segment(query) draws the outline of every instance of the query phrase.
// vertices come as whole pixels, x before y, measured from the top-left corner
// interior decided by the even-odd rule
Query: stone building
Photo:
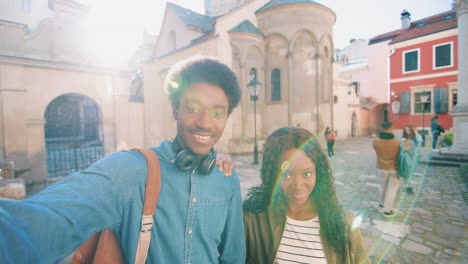
[[[0,160],[15,161],[16,168],[25,173],[20,176],[28,181],[41,181],[54,176],[62,176],[70,172],[85,168],[97,159],[111,152],[132,147],[158,145],[162,139],[171,139],[176,131],[169,102],[163,88],[163,81],[170,67],[182,59],[195,55],[209,56],[221,60],[234,70],[243,90],[240,106],[232,113],[222,138],[217,146],[219,150],[233,152],[252,152],[254,135],[258,136],[260,151],[265,137],[278,127],[299,125],[321,135],[327,125],[337,130],[339,139],[363,134],[365,130],[359,128],[361,113],[358,93],[351,93],[350,81],[337,74],[341,65],[336,63],[333,39],[333,28],[336,17],[332,10],[315,1],[305,0],[228,0],[206,0],[206,14],[200,14],[171,3],[167,4],[160,33],[157,40],[148,35],[134,58],[124,67],[112,67],[97,62],[83,44],[85,30],[83,20],[88,8],[79,2],[71,0],[46,0],[26,1],[0,0]],[[254,76],[261,84],[255,111],[246,86]],[[132,73],[140,64],[142,68],[137,74]],[[149,62],[142,57],[153,56]]]
[[[130,100],[129,77],[127,70],[96,65],[85,49],[83,19],[87,12],[87,7],[75,1],[69,0],[57,0],[53,1],[41,0],[28,1],[2,0],[0,4],[1,15],[0,26],[0,160],[15,161],[16,170],[24,172],[21,177],[28,181],[40,181],[52,176],[63,176],[69,172],[85,168],[98,158],[110,152],[135,146],[144,146],[143,107],[141,100]],[[28,19],[29,15],[35,19]]]
[[[350,105],[350,111],[343,111],[350,115],[341,120],[351,120],[352,125],[351,136],[370,134],[376,132],[384,119],[385,114],[385,110],[388,106],[388,100],[387,96],[388,90],[388,83],[387,72],[383,65],[386,64],[386,50],[374,49],[374,46],[369,46],[369,39],[351,39],[349,45],[342,50],[337,50],[337,62],[340,66],[338,72],[338,76],[343,80],[348,87],[347,97],[357,97],[359,101]],[[348,125],[340,123],[338,125]]]
[[[333,27],[336,19],[335,13],[327,7],[315,1],[307,0],[284,1],[278,0],[224,1],[206,0],[207,14],[217,14],[217,16],[203,15],[168,2],[165,12],[160,34],[156,44],[156,56],[154,61],[144,65],[144,94],[145,104],[146,143],[150,145],[156,144],[163,138],[171,138],[175,133],[175,125],[159,125],[171,123],[170,106],[164,93],[163,82],[169,68],[176,62],[189,56],[198,55],[214,57],[229,65],[235,72],[243,90],[240,106],[232,114],[218,147],[233,152],[244,152],[251,151],[251,143],[255,133],[254,119],[256,119],[256,133],[261,140],[278,127],[299,125],[318,134],[323,133],[325,127],[350,119],[347,113],[352,105],[359,105],[359,98],[353,98],[354,102],[344,103],[344,108],[338,111],[339,119],[334,118],[334,93],[348,91],[348,83],[335,76],[336,66],[334,58]],[[254,104],[250,99],[247,84],[253,76],[262,84],[256,105],[256,118],[254,118]],[[350,122],[338,130],[338,136],[343,138],[351,135],[352,124]]]

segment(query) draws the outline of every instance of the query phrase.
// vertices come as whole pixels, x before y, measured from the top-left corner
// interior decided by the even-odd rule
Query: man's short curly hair
[[[198,83],[207,83],[218,86],[222,89],[228,98],[229,102],[228,113],[229,115],[239,103],[241,91],[236,77],[232,70],[226,65],[214,59],[203,57],[193,57],[182,61],[173,66],[166,77],[165,84],[165,88],[171,102],[175,107],[179,107],[181,95],[193,84]]]

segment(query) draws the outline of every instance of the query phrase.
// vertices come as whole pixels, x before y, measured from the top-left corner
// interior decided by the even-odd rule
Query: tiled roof
[[[238,32],[249,33],[261,36],[263,36],[263,33],[256,28],[249,20],[245,20],[238,25],[228,31],[229,33]]]
[[[190,25],[196,27],[205,31],[205,32],[209,32],[213,30],[213,18],[209,16],[203,15],[175,4],[169,2],[168,1],[167,6],[171,8],[175,11],[177,15],[183,22],[186,26]]]
[[[422,19],[411,23],[410,29],[405,30],[391,41],[391,44],[396,43],[415,38],[447,30],[454,28],[457,28],[457,22],[456,11],[451,10],[433,16]]]
[[[457,27],[457,22],[456,11],[452,10],[444,12],[418,20],[411,23],[409,28],[405,30],[400,29],[376,36],[370,39],[369,44],[370,45],[387,40],[391,40],[390,44],[392,44],[419,37],[451,29]]]
[[[284,5],[302,3],[319,4],[318,2],[310,0],[272,0],[267,3],[256,11],[255,14],[272,8]]]
[[[404,31],[400,29],[398,30],[392,31],[387,33],[376,36],[370,39],[369,44],[370,45],[384,41],[393,39],[395,37],[402,32]]]

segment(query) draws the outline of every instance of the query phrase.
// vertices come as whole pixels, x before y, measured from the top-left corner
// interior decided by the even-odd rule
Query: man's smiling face
[[[214,84],[204,83],[194,83],[181,95],[179,107],[173,106],[173,115],[177,122],[177,135],[181,145],[201,157],[207,155],[222,135],[226,124],[226,120],[228,116],[228,111],[229,103],[228,98],[222,89]]]

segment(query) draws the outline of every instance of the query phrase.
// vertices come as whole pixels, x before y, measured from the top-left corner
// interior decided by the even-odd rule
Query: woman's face
[[[409,127],[405,127],[405,130],[406,134],[410,135],[411,133],[411,128]]]
[[[316,168],[314,162],[302,150],[294,148],[284,152],[281,158],[282,165],[281,166],[281,186],[283,191],[286,196],[288,203],[288,207],[295,206],[302,206],[306,204],[309,196],[315,187],[316,181]]]

